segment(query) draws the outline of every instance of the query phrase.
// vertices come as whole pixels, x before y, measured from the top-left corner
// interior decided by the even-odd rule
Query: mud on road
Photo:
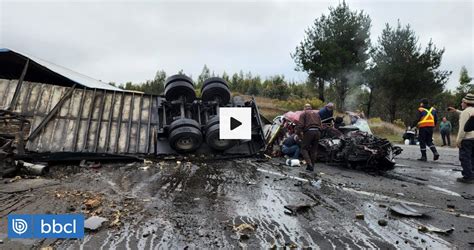
[[[395,169],[384,173],[370,173],[317,163],[317,175],[305,173],[302,168],[290,168],[285,166],[282,159],[273,159],[266,161],[259,159],[242,159],[210,162],[177,160],[159,161],[151,163],[112,164],[90,167],[70,166],[64,165],[51,167],[49,175],[34,179],[2,179],[0,186],[0,249],[28,249],[49,246],[60,249],[141,249],[179,247],[217,247],[232,248],[236,247],[263,248],[275,247],[350,248],[472,248],[474,239],[474,187],[454,181],[460,174],[458,164],[447,161],[422,163],[414,161],[411,154],[416,155],[417,148],[406,147]],[[17,214],[32,213],[83,213],[87,218],[94,215],[108,219],[97,231],[87,231],[84,240],[43,239],[7,239],[7,215],[11,213]],[[424,217],[404,217],[389,211],[389,207],[402,202],[424,213]],[[420,230],[420,226],[455,229],[451,234],[442,234]],[[456,150],[442,150],[442,156],[455,158]],[[319,188],[317,180],[322,180]]]

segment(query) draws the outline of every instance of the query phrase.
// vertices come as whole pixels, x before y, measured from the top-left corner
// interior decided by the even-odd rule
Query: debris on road
[[[14,182],[11,182],[1,189],[0,188],[0,193],[18,193],[35,189],[52,186],[54,185],[58,185],[59,183],[58,181],[46,179],[38,178],[40,179],[22,179],[22,178],[18,176],[18,178],[16,177]]]
[[[283,212],[288,215],[295,216],[299,213],[303,213],[310,209],[314,206],[319,205],[315,203],[311,204],[307,204],[291,205],[285,205],[284,208],[287,209]]]
[[[364,220],[365,218],[364,214],[359,213],[357,214],[356,214],[355,218],[359,220]]]
[[[38,164],[34,164],[20,161],[18,164],[20,167],[22,166],[28,174],[33,175],[43,175],[49,172],[49,169],[47,165]]]
[[[255,231],[255,225],[248,224],[246,223],[242,223],[242,224],[235,226],[234,224],[233,230],[239,233],[242,233],[251,231]]]
[[[96,230],[100,228],[104,222],[108,221],[106,218],[98,216],[92,216],[85,220],[84,224],[84,228],[90,230]]]
[[[388,224],[389,223],[385,220],[383,219],[379,219],[381,220],[378,220],[378,225],[383,226],[387,226]]]
[[[445,229],[441,229],[433,226],[429,226],[422,225],[418,226],[418,231],[426,233],[427,232],[431,232],[448,235],[452,233],[454,230],[454,228]]]
[[[100,198],[96,197],[92,198],[90,198],[85,200],[84,203],[85,207],[87,208],[85,209],[91,210],[96,208],[100,206],[101,204]]]
[[[423,213],[419,212],[419,211],[412,207],[407,204],[403,203],[399,203],[397,204],[389,207],[390,211],[391,211],[397,214],[407,216],[415,217],[419,217],[423,216]]]

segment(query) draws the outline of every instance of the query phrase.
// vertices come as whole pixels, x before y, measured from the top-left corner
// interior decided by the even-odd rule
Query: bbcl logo
[[[8,237],[11,238],[84,238],[84,216],[77,214],[49,215],[43,214],[37,214],[33,215],[8,215]]]

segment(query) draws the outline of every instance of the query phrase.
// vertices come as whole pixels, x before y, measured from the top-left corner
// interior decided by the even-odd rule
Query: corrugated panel
[[[83,87],[73,91],[71,96],[65,101],[54,118],[50,120],[37,136],[28,141],[26,146],[29,151],[40,152],[84,152],[130,154],[148,154],[154,152],[153,142],[150,138],[154,129],[158,130],[158,114],[158,103],[160,97],[146,94],[113,91],[102,89],[90,89]],[[53,85],[28,82],[23,82],[19,99],[13,110],[26,116],[31,123],[30,135],[70,89],[69,87],[65,87]],[[0,108],[6,108],[11,101],[17,84],[17,80],[8,80],[0,79]]]
[[[23,57],[28,58],[32,61],[50,70],[71,80],[83,86],[90,88],[94,88],[105,89],[115,91],[123,91],[121,89],[100,81],[79,73],[66,68],[55,64],[27,54],[18,52],[11,49],[5,48],[0,48],[0,57],[4,53],[12,52],[17,54]]]

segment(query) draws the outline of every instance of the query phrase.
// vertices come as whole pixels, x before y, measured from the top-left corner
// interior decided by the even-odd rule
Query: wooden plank
[[[97,126],[95,139],[94,143],[94,147],[93,152],[97,152],[97,148],[100,134],[102,119],[104,108],[107,91],[104,89],[103,95],[99,109],[99,114]]]
[[[29,65],[29,59],[27,59],[27,60],[24,67],[19,79],[18,83],[11,102],[7,110],[14,110],[18,100],[23,82],[25,76]]]
[[[113,91],[113,95],[111,103],[109,112],[107,128],[105,142],[104,151],[107,152],[109,151],[109,145],[111,129],[113,116],[113,113],[115,105],[116,91]]]
[[[86,87],[84,87],[83,90],[79,105],[79,113],[76,119],[76,124],[74,129],[73,146],[73,151],[75,152],[77,149],[77,141],[79,130],[82,113],[83,113],[84,101],[86,91]]]
[[[129,118],[126,139],[125,152],[128,153],[129,151],[130,142],[131,136],[131,126],[133,118],[134,102],[135,97],[135,93],[132,93],[131,101],[130,105]]]
[[[149,105],[148,116],[148,122],[147,126],[146,141],[147,141],[146,146],[145,152],[148,154],[149,152],[150,146],[149,148],[150,142],[150,131],[152,116],[153,97],[153,95],[150,95]]]
[[[72,94],[76,86],[76,84],[70,88],[55,106],[41,122],[30,135],[27,140],[34,139],[39,133],[47,124],[56,114],[61,108],[64,103]]]
[[[21,109],[21,113],[24,114],[26,113],[28,104],[29,104],[31,96],[32,85],[34,85],[31,83],[27,83],[28,87],[26,95],[24,99],[23,100]]]
[[[122,120],[122,115],[124,103],[125,96],[123,95],[126,93],[122,92],[121,99],[120,107],[119,111],[119,115],[117,124],[116,135],[116,139],[114,152],[117,153],[118,153],[118,149],[120,133]]]
[[[140,139],[141,125],[142,115],[143,103],[144,95],[142,94],[140,98],[139,112],[138,119],[138,126],[136,138],[136,148],[135,153],[138,153],[139,151],[140,143]]]
[[[89,133],[91,122],[92,117],[95,106],[96,95],[97,89],[94,89],[91,105],[89,111],[87,124],[86,129],[84,135],[84,139],[82,152],[88,149],[88,141]]]

